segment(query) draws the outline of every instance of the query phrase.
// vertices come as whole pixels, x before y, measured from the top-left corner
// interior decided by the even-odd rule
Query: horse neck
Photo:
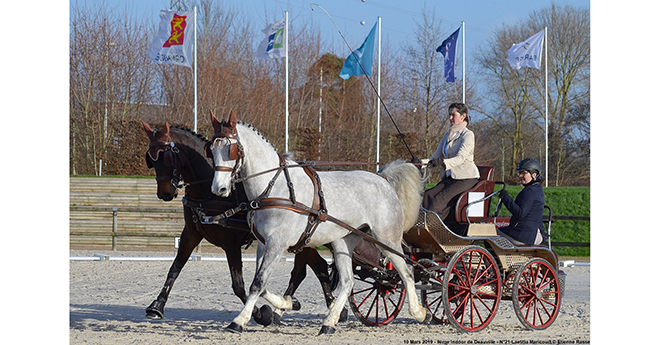
[[[186,195],[196,199],[205,199],[211,195],[211,184],[213,176],[213,170],[209,163],[196,151],[186,146],[183,145],[178,148],[185,154],[188,161],[186,166],[181,166],[177,167],[185,183],[189,184],[186,188]]]
[[[202,148],[205,143],[203,139],[197,137],[191,132],[187,132],[177,128],[173,128],[170,135],[173,141],[187,160],[187,164],[183,166],[181,161],[176,165],[185,183],[190,185],[186,187],[186,194],[192,198],[201,199],[205,199],[211,195],[210,188],[213,176],[213,169],[210,162],[204,156]]]
[[[255,131],[243,125],[238,125],[238,131],[239,139],[243,147],[245,155],[243,168],[241,174],[246,177],[272,169],[279,167],[280,163],[279,156],[275,149]],[[276,170],[262,175],[249,178],[243,182],[246,193],[249,199],[253,199],[258,196],[267,188],[268,184],[277,172]],[[274,190],[278,188],[279,182],[285,179],[281,175]]]

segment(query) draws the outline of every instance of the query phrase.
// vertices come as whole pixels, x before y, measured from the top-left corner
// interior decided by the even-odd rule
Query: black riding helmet
[[[516,169],[517,172],[524,171],[528,171],[531,173],[536,173],[537,175],[536,180],[540,180],[542,179],[541,174],[542,167],[540,163],[540,162],[535,159],[531,158],[525,158],[517,164]]]

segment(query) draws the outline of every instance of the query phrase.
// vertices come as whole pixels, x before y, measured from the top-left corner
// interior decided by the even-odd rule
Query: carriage
[[[445,224],[435,212],[421,208],[415,226],[404,234],[404,250],[407,260],[414,270],[415,286],[420,292],[422,302],[432,314],[433,322],[451,324],[461,331],[470,332],[483,330],[493,320],[501,300],[511,300],[517,317],[525,328],[535,330],[545,329],[553,323],[559,312],[566,274],[559,270],[557,254],[550,247],[529,245],[517,246],[497,234],[496,228],[507,225],[510,219],[498,217],[501,204],[499,200],[493,214],[489,215],[491,198],[501,192],[494,190],[496,184],[507,185],[493,180],[493,167],[479,167],[481,179],[476,186],[460,195],[457,200],[453,222]],[[355,283],[349,303],[356,317],[365,325],[382,326],[391,322],[399,313],[403,305],[405,290],[396,271],[369,248],[374,244],[360,244],[353,255]],[[544,224],[549,234],[552,226],[552,210],[545,205],[548,215]]]

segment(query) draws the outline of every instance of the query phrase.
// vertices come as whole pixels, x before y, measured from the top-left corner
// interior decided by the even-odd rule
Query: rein
[[[340,166],[363,165],[377,165],[380,163],[362,162],[330,162],[326,161],[322,162],[312,161],[306,161],[302,163],[298,163],[294,165],[287,165],[286,164],[286,168],[301,167],[309,167],[313,168],[321,166]],[[259,176],[278,170],[284,169],[285,167],[281,165],[278,167],[262,171],[245,177],[237,178],[233,179],[232,182],[237,183]],[[215,167],[216,171],[232,171],[232,169],[228,167]]]

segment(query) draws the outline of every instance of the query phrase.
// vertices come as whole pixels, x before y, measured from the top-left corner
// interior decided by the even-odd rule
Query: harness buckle
[[[223,213],[224,217],[225,218],[229,218],[236,214],[236,210],[233,208],[227,210]]]

